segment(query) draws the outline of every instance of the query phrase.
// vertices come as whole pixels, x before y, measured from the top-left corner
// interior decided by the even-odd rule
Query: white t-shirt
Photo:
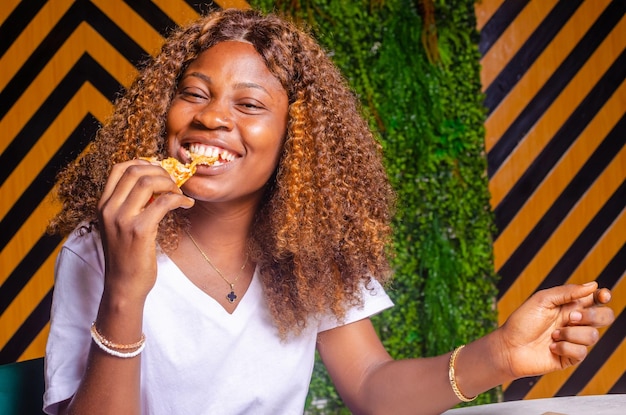
[[[143,327],[147,344],[141,355],[141,398],[143,413],[153,415],[189,414],[193,415],[212,414],[302,414],[313,368],[317,333],[340,325],[333,317],[327,317],[313,322],[300,336],[281,341],[267,309],[260,281],[256,272],[248,289],[233,314],[229,314],[212,298],[196,287],[166,255],[159,253],[157,280],[145,303]],[[96,231],[81,237],[71,234],[60,253],[55,272],[55,284],[51,315],[51,327],[46,352],[46,390],[44,396],[44,411],[56,415],[58,404],[74,395],[84,371],[91,342],[90,327],[96,316],[103,288],[104,260],[100,239]],[[370,316],[392,306],[392,302],[377,282],[373,281],[374,291],[363,289],[364,306],[349,310],[344,325]]]

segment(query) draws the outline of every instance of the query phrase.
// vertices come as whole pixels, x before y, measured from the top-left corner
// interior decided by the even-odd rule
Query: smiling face
[[[217,202],[252,197],[255,201],[260,199],[263,187],[272,175],[277,165],[287,126],[288,102],[287,94],[278,80],[270,73],[261,57],[249,43],[229,41],[220,43],[203,52],[189,66],[182,76],[167,116],[166,127],[169,154],[185,163],[189,162],[192,154],[219,156],[219,160],[214,166],[199,166],[196,173],[183,187],[186,194],[198,200]]]

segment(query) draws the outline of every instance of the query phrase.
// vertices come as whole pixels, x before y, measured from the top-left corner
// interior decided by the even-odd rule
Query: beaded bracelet
[[[118,349],[135,349],[141,346],[145,341],[145,335],[142,333],[140,340],[134,343],[130,344],[121,344],[115,343],[105,338],[97,329],[96,325],[94,320],[91,326],[92,335],[97,337],[101,343],[111,348]]]
[[[120,358],[132,358],[137,356],[145,349],[145,336],[142,334],[141,338],[138,342],[130,344],[118,344],[110,341],[100,334],[93,322],[90,330],[92,339],[97,346],[107,354]],[[122,352],[114,349],[120,349],[124,350],[129,349],[137,349],[130,352]]]
[[[458,399],[463,402],[470,402],[476,399],[477,395],[473,397],[468,397],[461,392],[456,382],[455,371],[455,364],[457,356],[461,350],[466,346],[462,345],[455,349],[452,353],[450,357],[449,364],[449,371],[448,375],[449,377],[449,381],[453,391]]]

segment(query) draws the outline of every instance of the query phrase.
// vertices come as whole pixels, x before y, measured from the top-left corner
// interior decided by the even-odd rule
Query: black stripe
[[[595,150],[550,207],[507,260],[497,272],[501,277],[498,283],[499,297],[503,296],[513,283],[520,273],[541,248],[550,236],[560,224],[563,219],[570,211],[611,161],[619,152],[625,143],[626,115],[624,115]]]
[[[515,401],[524,399],[526,395],[534,386],[541,378],[543,376],[535,376],[531,377],[527,377],[518,379],[511,382],[507,388],[503,392],[504,397],[504,401]]]
[[[626,392],[626,370],[623,375],[618,380],[611,388],[608,392],[610,394],[625,394]]]
[[[157,6],[151,0],[123,0],[130,7],[145,21],[150,25],[164,37],[166,36],[177,26],[175,22]]]
[[[626,270],[626,243],[625,241],[621,248],[595,279],[600,287],[614,287],[622,276]]]
[[[0,59],[16,40],[23,31],[34,18],[46,2],[46,0],[31,0],[29,1],[21,1],[10,14],[0,27]]]
[[[220,9],[220,6],[213,1],[185,0],[188,5],[192,7],[195,11],[201,15],[207,14],[212,11]]]
[[[500,6],[494,14],[490,18],[481,29],[479,47],[480,55],[485,55],[506,29],[515,19],[522,10],[528,4],[529,0],[505,0]]]
[[[602,208],[579,235],[538,287],[538,289],[542,289],[564,284],[569,277],[583,260],[603,234],[623,211],[626,204],[626,179],[623,183]]]
[[[0,250],[4,249],[11,239],[42,201],[54,185],[54,180],[59,170],[78,155],[89,142],[89,137],[93,136],[98,128],[97,120],[92,115],[87,115],[38,174],[31,184],[25,190],[0,222]]]
[[[0,364],[5,364],[15,362],[43,329],[50,320],[50,311],[52,300],[53,289],[50,290],[20,327],[0,351]]]
[[[626,202],[626,180],[589,223],[572,244],[561,258],[551,270],[543,281],[539,285],[538,289],[548,288],[563,284],[582,262],[586,255],[624,209]]]
[[[53,57],[77,27],[83,21],[88,23],[128,60],[135,65],[139,65],[147,56],[146,52],[112,21],[90,2],[86,0],[77,0],[39,45],[16,74],[0,93],[0,119],[2,119],[27,88]]]
[[[626,183],[621,187],[622,191],[618,195],[623,198],[621,202],[613,197],[608,200],[613,203],[607,203],[588,225],[584,229],[551,270],[543,281],[539,284],[538,289],[548,288],[564,284],[584,259],[586,254],[590,252],[597,241],[599,241],[603,234],[611,225],[624,208],[624,204],[626,199]],[[616,216],[609,216],[613,214]]]
[[[593,246],[624,208],[626,197],[626,179],[607,201],[585,228],[540,285],[539,288],[547,288],[561,284],[570,276],[576,265]],[[498,283],[498,300],[502,297],[531,259],[542,246],[544,238],[536,237],[541,240],[538,244],[532,241],[536,227],[528,236],[502,268],[501,279]],[[558,272],[562,270],[566,273],[562,275]]]
[[[63,239],[59,236],[52,236],[44,233],[22,260],[0,287],[0,316],[4,313],[11,303],[25,286],[42,265],[54,251]]]
[[[92,58],[86,54],[82,56],[27,123],[21,131],[14,137],[12,141],[0,155],[0,166],[4,166],[0,173],[0,186],[4,183],[11,173],[41,137],[63,109],[85,82],[89,82],[110,100],[114,99],[115,95],[121,87],[113,77]]]
[[[582,0],[559,1],[532,34],[505,66],[502,70],[485,91],[486,97],[484,103],[488,110],[488,114],[492,112],[523,76],[570,18],[581,4]]]
[[[623,211],[626,198],[626,186],[623,184],[585,229],[565,255],[570,257],[571,264],[565,263],[562,259],[552,271],[551,274],[558,275],[558,268],[569,268],[573,270],[580,261],[575,259],[574,252],[578,252],[580,259],[584,258],[584,253],[588,252],[598,239],[605,231],[605,227],[601,222],[612,222],[611,218],[616,217]],[[605,333],[603,337],[606,346],[602,348],[594,348],[591,353],[596,355],[590,359],[589,367],[584,366],[578,381],[570,384],[569,388],[576,384],[583,384],[587,382],[580,380],[582,376],[590,379],[593,375],[593,370],[606,360],[606,347],[616,348],[625,336],[626,324],[616,321],[611,327],[621,327]],[[620,279],[626,268],[626,243],[598,276],[597,280],[600,286],[613,287]],[[514,380],[504,393],[506,401],[523,399],[541,376]],[[586,242],[587,247],[573,248],[578,245],[582,245],[586,238],[590,239]],[[572,273],[567,270],[561,270],[567,278]],[[566,389],[562,395],[572,394],[572,390]],[[540,288],[544,288],[548,286],[545,281]],[[609,211],[614,211],[615,216]],[[609,205],[614,205],[611,209]],[[594,229],[595,225],[599,228]]]
[[[145,61],[151,55],[138,44],[123,30],[112,20],[92,3],[88,0],[80,0],[84,5],[84,12],[83,10],[84,21],[90,24],[92,28],[96,31],[112,46],[133,65],[137,67]],[[76,25],[80,24],[79,20]]]
[[[555,165],[615,92],[626,76],[626,51],[625,49],[609,69],[589,93],[582,101],[532,162],[528,168],[516,182],[511,189],[495,208],[494,212],[496,228],[496,236],[500,234],[509,224],[528,199],[540,185]],[[623,126],[621,131],[622,139],[626,137],[625,130]]]
[[[550,106],[575,75],[619,21],[624,12],[624,1],[611,3],[587,32],[576,46],[554,72],[543,86],[507,129],[488,153],[488,176],[492,177],[535,123],[542,117]],[[487,96],[487,100],[492,99]]]
[[[626,312],[622,312],[602,336],[586,358],[582,361],[557,392],[554,396],[568,396],[578,394],[591,379],[607,360],[615,351],[626,335]]]

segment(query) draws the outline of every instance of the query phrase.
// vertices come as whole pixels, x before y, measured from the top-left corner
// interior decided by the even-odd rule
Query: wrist
[[[458,347],[451,353],[449,361],[448,377],[449,379],[450,385],[457,398],[458,399],[463,402],[470,402],[474,400],[478,395],[474,395],[473,397],[469,397],[462,392],[457,383],[455,369],[456,371],[456,360],[459,354],[466,345],[462,345]]]
[[[110,295],[105,288],[99,307],[96,319],[97,323],[97,327],[105,336],[113,338],[122,343],[132,343],[142,335],[143,323],[143,310],[145,301],[141,301],[127,298],[124,296],[118,296]]]
[[[509,381],[513,379],[509,370],[509,366],[506,362],[506,357],[502,350],[502,345],[500,336],[497,332],[493,332],[465,346],[456,357],[454,374],[457,387],[465,397],[470,398]]]
[[[121,277],[113,278],[105,276],[105,282],[100,304],[100,308],[112,313],[124,313],[133,312],[137,310],[143,310],[144,305],[150,290],[145,290],[135,284],[124,282],[124,280],[131,281],[131,277]]]
[[[509,353],[510,345],[507,341],[502,329],[503,328],[499,328],[484,337],[487,345],[488,354],[488,358],[492,363],[494,371],[494,375],[499,379],[499,384],[509,382],[517,378],[513,372]]]

